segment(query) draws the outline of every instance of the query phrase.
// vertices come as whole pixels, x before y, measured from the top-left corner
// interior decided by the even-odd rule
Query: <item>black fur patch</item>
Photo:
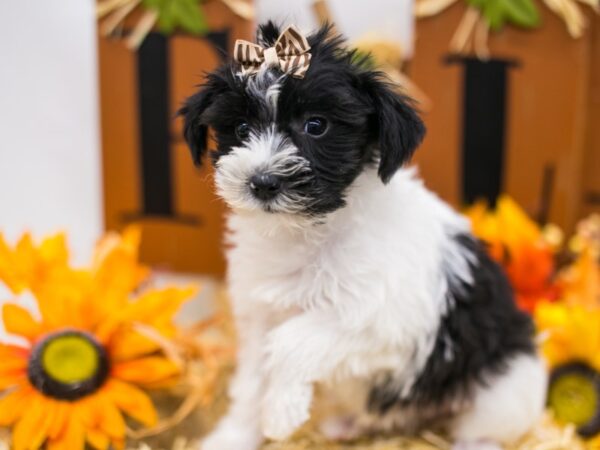
[[[442,320],[436,338],[434,348],[422,372],[417,379],[408,397],[400,398],[399,388],[392,375],[372,388],[368,402],[368,410],[384,414],[393,407],[415,406],[424,408],[437,405],[441,406],[457,400],[468,400],[474,387],[486,384],[488,377],[503,373],[510,358],[522,353],[533,354],[535,350],[533,341],[534,329],[531,318],[515,306],[512,290],[502,268],[488,256],[482,243],[467,235],[456,236],[457,241],[476,256],[477,265],[472,267],[474,282],[472,286],[450,287],[447,300],[449,305],[448,313]]]
[[[312,215],[322,215],[344,206],[346,190],[366,166],[378,161],[380,178],[385,182],[410,158],[422,139],[425,129],[410,99],[397,93],[382,73],[368,69],[363,59],[356,52],[346,48],[343,38],[332,34],[330,26],[325,26],[308,37],[312,59],[305,77],[301,79],[285,76],[277,69],[270,69],[269,76],[240,77],[238,63],[231,61],[210,74],[198,93],[188,99],[180,111],[185,119],[184,132],[195,162],[199,164],[207,149],[207,127],[214,128],[217,140],[217,150],[211,155],[214,162],[230,152],[233,147],[245,145],[234,133],[236,125],[244,121],[256,135],[273,128],[296,146],[300,155],[310,162],[311,177],[302,172],[303,181],[283,180],[287,186],[291,186],[307,202],[302,213]],[[279,26],[269,22],[259,28],[258,41],[264,46],[273,45],[282,30]],[[316,138],[304,132],[304,122],[315,117],[325,119],[328,124],[327,133]],[[280,82],[276,116],[263,94],[273,82]]]

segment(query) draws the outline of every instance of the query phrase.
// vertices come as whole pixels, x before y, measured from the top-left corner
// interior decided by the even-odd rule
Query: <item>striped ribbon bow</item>
[[[243,75],[247,74],[251,75],[257,73],[262,66],[271,67],[278,67],[282,72],[287,73],[296,78],[303,78],[308,70],[312,54],[309,53],[310,47],[307,40],[296,27],[290,25],[278,38],[273,47],[268,48],[264,48],[259,45],[243,40],[237,40],[235,44],[234,53],[234,59],[241,64],[241,70]]]

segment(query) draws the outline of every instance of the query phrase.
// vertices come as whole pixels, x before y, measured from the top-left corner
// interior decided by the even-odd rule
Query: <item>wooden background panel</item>
[[[156,80],[166,81],[167,95],[151,95],[144,104],[153,110],[163,99],[167,100],[163,121],[155,122],[161,127],[167,127],[168,152],[152,138],[141,139],[140,117],[147,109],[140,109],[140,79],[138,60],[141,54],[127,50],[123,41],[99,38],[104,184],[105,221],[107,229],[119,229],[131,223],[141,225],[144,236],[141,251],[141,259],[151,265],[181,271],[223,276],[225,267],[222,242],[225,208],[222,202],[215,196],[212,178],[212,169],[208,162],[201,168],[194,168],[188,149],[181,136],[181,118],[175,118],[175,114],[186,97],[194,93],[205,72],[211,71],[220,63],[222,54],[214,47],[225,39],[230,52],[236,38],[250,39],[252,24],[235,15],[220,1],[211,0],[203,4],[212,33],[206,38],[177,33],[166,40],[154,35],[153,41],[163,59],[145,66],[147,70],[159,70]],[[156,213],[160,208],[153,207],[149,214],[142,206],[147,199],[149,191],[160,196],[165,192],[171,193],[157,203],[159,207],[169,206],[170,214]],[[161,179],[148,177],[146,157],[153,158],[154,168],[165,169]],[[141,142],[150,142],[151,150],[146,149],[142,158]],[[132,16],[125,25],[130,29],[138,18]],[[154,189],[148,189],[148,183],[154,183]],[[166,75],[160,72],[166,65]]]
[[[448,44],[456,26],[462,16],[463,10],[459,4],[439,15],[417,21],[416,30],[415,53],[409,68],[409,74],[433,102],[432,108],[423,114],[427,129],[425,139],[420,149],[415,153],[415,161],[427,186],[437,192],[441,197],[455,205],[460,204],[460,181],[462,174],[460,154],[462,117],[462,70],[459,66],[444,64],[444,59],[448,52]]]
[[[105,227],[110,230],[120,229],[124,224],[124,213],[138,210],[140,202],[140,178],[138,169],[139,161],[138,106],[136,64],[136,55],[124,46],[123,41],[111,40],[99,37],[99,66],[101,137],[102,142],[103,190],[104,213]]]
[[[174,181],[175,197],[177,201],[177,210],[183,214],[192,216],[199,221],[198,226],[192,227],[184,227],[176,232],[182,235],[181,243],[187,247],[178,249],[177,255],[165,255],[169,260],[176,258],[179,270],[218,274],[224,273],[225,262],[222,250],[222,239],[224,224],[225,205],[214,193],[213,172],[210,162],[207,158],[200,168],[194,166],[190,152],[182,137],[182,118],[177,118],[173,123],[174,140],[176,144],[172,147],[173,167],[177,176]],[[172,114],[174,115],[187,97],[196,91],[196,86],[204,81],[204,72],[220,64],[220,57],[209,42],[186,36],[177,36],[171,40],[171,57],[172,83],[171,88]]]
[[[175,139],[182,139],[182,117],[174,117],[187,97],[196,92],[199,85],[204,82],[205,72],[217,66],[221,61],[219,54],[210,42],[189,36],[177,35],[171,38],[170,49],[171,87],[171,113],[173,118],[172,125]]]
[[[587,100],[589,96],[590,66],[592,60],[599,60],[591,46],[592,34],[589,29],[581,39],[573,39],[568,35],[564,23],[544,6],[539,5],[543,23],[539,29],[530,31],[508,26],[499,33],[491,33],[489,43],[493,58],[517,61],[518,67],[508,69],[508,85],[504,159],[503,189],[518,200],[530,214],[537,216],[542,212],[544,175],[548,167],[555,169],[548,219],[570,229],[581,214],[580,201],[582,193],[584,139],[588,115]],[[459,206],[461,202],[464,73],[461,65],[449,65],[444,61],[449,55],[449,42],[465,11],[465,5],[458,2],[441,14],[416,22],[416,52],[410,67],[410,75],[432,100],[433,106],[424,116],[429,132],[421,149],[417,152],[416,159],[427,184],[444,198]]]
[[[589,214],[593,212],[600,213],[600,16],[592,16],[592,22],[593,26],[592,30],[591,67],[591,79],[589,97],[589,113],[587,127],[584,166],[583,201],[582,210],[585,215]]]
[[[491,40],[491,54],[515,58],[520,65],[511,72],[510,86],[508,134],[505,185],[506,191],[513,196],[532,214],[537,217],[543,210],[543,180],[545,171],[554,170],[548,215],[549,220],[571,231],[580,214],[580,207],[584,135],[587,118],[587,100],[589,84],[591,53],[589,32],[579,39],[573,39],[568,35],[564,22],[542,5],[539,5],[543,23],[539,30],[527,31],[510,27]]]

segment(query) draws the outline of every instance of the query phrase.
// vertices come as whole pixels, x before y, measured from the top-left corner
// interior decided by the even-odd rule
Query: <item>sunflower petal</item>
[[[111,441],[112,447],[115,450],[121,450],[125,449],[125,439],[112,439]]]
[[[114,377],[122,380],[141,384],[158,382],[172,377],[176,375],[180,372],[179,366],[170,360],[162,357],[154,356],[134,360],[116,363],[113,367],[112,373]]]
[[[24,233],[13,250],[7,245],[3,238],[0,241],[0,253],[4,262],[0,268],[0,279],[3,280],[12,292],[18,294],[30,286],[35,260],[35,250],[30,234]]]
[[[125,423],[122,415],[113,401],[106,393],[105,389],[102,389],[95,394],[78,401],[76,405],[77,411],[77,416],[87,430],[95,430],[108,436],[111,441],[123,439],[125,434]]]
[[[17,370],[6,373],[0,374],[0,390],[5,390],[11,388],[20,384],[27,380],[27,375],[25,371],[21,370]]]
[[[131,303],[128,309],[128,316],[130,319],[146,323],[152,323],[169,322],[175,313],[179,310],[183,303],[191,299],[198,291],[197,286],[189,286],[184,288],[173,287],[169,287],[162,289],[154,289],[146,292],[139,296],[136,301]]]
[[[98,430],[92,429],[88,429],[86,432],[86,439],[89,444],[94,448],[98,450],[105,450],[109,447],[110,443],[110,438],[104,433]]]
[[[40,245],[36,246],[29,233],[24,233],[13,249],[3,239],[0,235],[0,279],[4,281],[13,292],[17,294],[28,288],[35,292],[42,288],[56,271],[67,267],[68,259],[68,252],[66,247],[64,235],[60,234],[44,239]]]
[[[106,235],[96,248],[93,271],[95,278],[96,287],[95,292],[101,293],[104,306],[108,307],[108,311],[117,306],[124,306],[130,292],[138,286],[148,275],[148,269],[138,263],[138,253],[141,237],[141,229],[137,227],[128,227],[121,234],[111,233]]]
[[[29,350],[22,347],[5,344],[0,344],[0,378],[10,383],[24,375],[28,364],[28,358]],[[6,388],[6,383],[0,383],[5,386]]]
[[[75,416],[71,416],[63,430],[63,431],[56,439],[49,439],[46,445],[46,450],[83,450],[85,446],[85,436],[83,424]]]
[[[82,425],[87,429],[91,429],[96,427],[98,421],[97,414],[98,404],[96,400],[98,398],[98,394],[94,394],[94,395],[84,398],[76,402],[74,405],[75,410],[74,415],[77,416]]]
[[[0,375],[9,373],[22,372],[26,370],[29,362],[25,359],[19,358],[13,358],[11,359],[7,359],[3,361],[0,361]]]
[[[35,321],[29,311],[15,304],[8,303],[3,306],[2,310],[3,322],[8,333],[22,336],[31,341],[33,341],[41,335],[44,331],[42,326],[39,322]]]
[[[150,398],[147,394],[138,388],[124,382],[112,378],[106,385],[106,393],[118,408],[137,421],[146,426],[152,426],[156,424],[157,420],[157,414]]]
[[[109,397],[103,394],[98,394],[98,408],[97,412],[98,416],[98,428],[112,439],[123,439],[126,428],[124,419],[121,413]]]
[[[48,408],[48,403],[43,397],[38,395],[30,404],[27,410],[16,424],[13,431],[13,442],[14,450],[21,450],[38,449],[46,439],[51,420],[47,410]]]
[[[43,322],[50,331],[68,326],[77,327],[85,327],[91,316],[90,312],[85,310],[84,307],[91,308],[95,306],[88,301],[89,292],[92,288],[89,274],[84,271],[78,271],[65,268],[65,270],[56,271],[48,282],[38,288],[35,292]]]
[[[22,290],[23,286],[21,286],[18,279],[14,273],[15,268],[14,267],[12,251],[6,242],[3,235],[0,232],[0,281],[3,281],[7,286],[11,292],[18,294]]]
[[[73,413],[73,409],[71,403],[67,402],[60,401],[56,401],[54,405],[54,410],[51,424],[48,431],[48,435],[50,439],[55,439],[59,437],[63,431],[68,422],[68,416]]]
[[[42,260],[48,263],[64,265],[68,264],[69,254],[66,242],[66,237],[64,233],[59,233],[52,236],[46,237],[41,243],[39,247],[39,255]]]
[[[159,349],[159,345],[154,341],[131,329],[121,329],[112,336],[109,344],[111,359],[114,360],[127,360],[152,353]]]
[[[9,426],[21,418],[30,405],[32,398],[35,394],[31,388],[18,388],[11,392],[4,395],[0,400],[0,426]]]
[[[23,347],[15,345],[7,344],[0,344],[0,365],[2,360],[15,358],[26,359],[28,358],[29,350],[28,348]]]
[[[107,445],[111,443],[114,448],[117,448],[117,444],[124,440],[125,432],[125,423],[121,414],[108,396],[104,393],[105,387],[95,394],[78,401],[75,405],[76,410],[72,415],[77,417],[85,432],[85,438],[90,445],[95,448],[102,449],[107,448]]]

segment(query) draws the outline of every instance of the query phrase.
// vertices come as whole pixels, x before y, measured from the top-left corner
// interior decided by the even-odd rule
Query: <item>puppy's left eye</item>
[[[316,137],[321,136],[327,131],[327,122],[324,118],[316,117],[310,117],[304,124],[304,131],[308,134]]]

